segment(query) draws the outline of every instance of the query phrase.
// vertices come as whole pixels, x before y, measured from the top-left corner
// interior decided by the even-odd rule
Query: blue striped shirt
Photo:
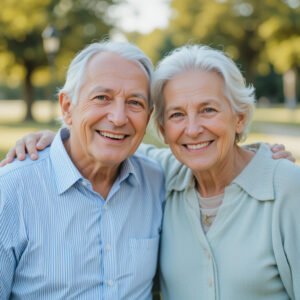
[[[134,155],[123,163],[118,177],[112,187],[106,201],[94,191],[89,181],[83,178],[72,162],[64,148],[60,131],[56,137],[51,147],[41,152],[39,160],[20,162],[16,161],[0,170],[0,299],[28,299],[32,300],[63,299],[138,299],[151,299],[152,280],[156,270],[159,239],[162,215],[162,203],[164,196],[164,180],[162,171],[155,162],[139,154]]]

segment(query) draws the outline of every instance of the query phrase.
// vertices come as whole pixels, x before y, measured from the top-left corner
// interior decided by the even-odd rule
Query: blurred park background
[[[60,126],[56,120],[59,115],[56,94],[57,88],[63,84],[66,68],[74,55],[87,44],[105,38],[117,40],[127,40],[137,44],[148,54],[155,64],[165,54],[174,48],[186,43],[203,43],[225,51],[237,62],[248,82],[256,86],[257,108],[251,132],[247,142],[266,141],[272,143],[282,143],[292,152],[300,165],[300,25],[300,0],[137,0],[2,0],[0,14],[0,160],[18,138],[28,132],[44,128],[56,129]],[[162,145],[151,125],[145,141]]]

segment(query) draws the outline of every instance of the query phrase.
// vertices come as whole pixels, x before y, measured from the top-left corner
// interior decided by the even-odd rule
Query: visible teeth
[[[124,139],[125,137],[125,135],[115,134],[104,132],[99,132],[100,134],[101,135],[105,137],[116,139]]]
[[[187,143],[187,148],[193,150],[195,150],[203,148],[209,145],[209,142],[204,142],[206,143],[202,143],[194,145],[188,145]]]

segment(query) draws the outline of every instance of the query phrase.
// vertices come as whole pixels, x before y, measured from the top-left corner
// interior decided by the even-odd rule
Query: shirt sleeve
[[[177,160],[169,148],[158,148],[153,145],[145,144],[140,144],[142,145],[138,148],[138,152],[158,162],[162,168],[164,172],[165,176],[169,176],[173,173],[177,174],[182,167],[183,165],[178,161]]]
[[[275,199],[273,231],[274,251],[281,278],[291,299],[300,300],[300,261],[299,257],[300,249],[300,220],[299,216],[300,208],[300,168],[290,162],[283,160],[279,163],[275,176],[274,184],[276,192]]]
[[[20,242],[20,216],[18,213],[18,208],[14,205],[13,201],[10,201],[3,191],[0,186],[0,267],[0,300],[9,299],[11,292],[13,283],[14,275],[17,264],[18,259],[21,255],[22,250],[22,246]]]

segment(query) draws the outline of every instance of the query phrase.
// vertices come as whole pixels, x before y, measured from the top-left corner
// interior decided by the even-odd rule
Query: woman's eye
[[[169,117],[171,119],[182,117],[184,115],[180,112],[176,112],[172,113]]]
[[[204,113],[211,113],[216,112],[216,109],[215,109],[211,107],[207,107],[202,110]]]

